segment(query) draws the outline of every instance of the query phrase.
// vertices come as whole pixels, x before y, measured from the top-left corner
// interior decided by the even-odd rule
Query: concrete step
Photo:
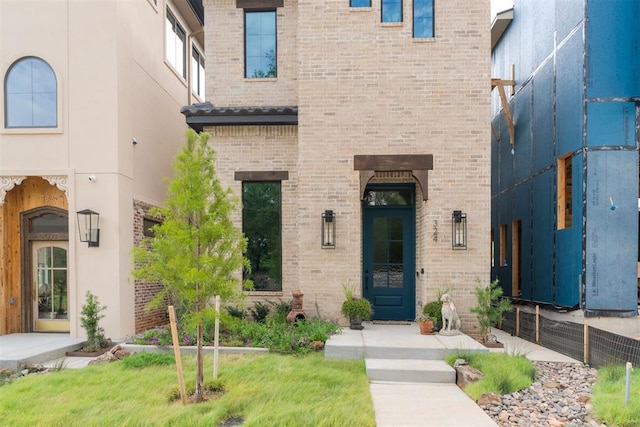
[[[410,359],[433,360],[442,360],[452,351],[445,348],[430,348],[390,347],[383,346],[377,347],[357,345],[352,345],[348,343],[340,343],[334,340],[328,340],[325,345],[325,357],[332,359],[360,359],[364,358],[375,359]]]
[[[365,359],[366,371],[370,381],[375,382],[423,383],[455,384],[456,380],[456,373],[454,369],[441,360],[399,359]]]
[[[64,336],[40,334],[14,334],[5,336],[3,346],[0,350],[0,368],[6,368],[14,372],[23,369],[25,365],[32,364],[40,364],[64,357],[66,352],[75,351],[81,348],[86,344],[86,340],[82,338],[70,338]],[[27,341],[31,344],[26,345]]]
[[[341,333],[330,337],[327,341],[325,347],[325,357],[336,359],[405,359],[442,360],[449,354],[458,350],[485,352],[489,350],[467,335],[462,334],[454,336],[430,335],[420,335],[418,327],[414,325],[408,327],[397,326],[382,328],[378,325],[367,325],[362,331],[356,331],[344,328]]]

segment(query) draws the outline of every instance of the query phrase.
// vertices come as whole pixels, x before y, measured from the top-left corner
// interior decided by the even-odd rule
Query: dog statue
[[[456,335],[460,334],[460,320],[455,307],[451,298],[448,294],[443,294],[440,299],[442,303],[442,307],[441,311],[442,315],[443,326],[439,334],[446,335]]]

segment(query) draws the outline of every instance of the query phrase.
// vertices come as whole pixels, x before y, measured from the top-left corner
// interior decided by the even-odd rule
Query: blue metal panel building
[[[565,308],[581,308],[587,316],[636,316],[638,304],[638,215],[640,108],[640,32],[636,29],[640,18],[640,0],[515,0],[511,21],[492,51],[492,78],[515,81],[514,92],[507,98],[515,129],[514,146],[510,144],[508,121],[500,98],[494,93],[492,152],[492,226],[494,249],[492,277],[500,279],[505,294],[519,300]]]

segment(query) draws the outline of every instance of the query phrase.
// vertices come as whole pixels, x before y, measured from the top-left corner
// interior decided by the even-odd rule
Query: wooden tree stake
[[[179,385],[182,404],[187,405],[185,386],[182,366],[181,359],[180,348],[177,329],[176,319],[174,306],[168,306],[170,321],[172,338],[178,376]]]

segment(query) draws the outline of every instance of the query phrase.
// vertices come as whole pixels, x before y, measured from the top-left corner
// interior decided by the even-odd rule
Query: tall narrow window
[[[413,38],[434,38],[434,12],[433,8],[434,2],[433,0],[414,0],[413,5]]]
[[[191,68],[191,75],[192,89],[203,101],[205,98],[205,73],[204,58],[194,46],[192,49]]]
[[[512,269],[512,297],[520,297],[521,293],[522,279],[521,269],[522,257],[522,220],[516,220],[512,222],[512,263],[511,261]]]
[[[350,7],[354,8],[363,7],[371,7],[371,0],[350,0]]]
[[[166,59],[181,76],[186,79],[186,69],[185,65],[186,49],[186,33],[184,29],[177,20],[168,7],[166,10],[166,31],[165,29],[166,44],[165,48],[166,52]]]
[[[499,235],[500,240],[499,245],[500,243],[499,251],[500,263],[500,267],[508,265],[507,256],[507,224],[501,224],[500,227],[500,237]]]
[[[245,11],[245,78],[269,78],[277,76],[277,56],[276,33],[276,11]]]
[[[49,64],[39,58],[33,57],[26,57],[17,61],[10,67],[5,79],[5,128],[44,128],[57,127],[57,83],[55,74]]]
[[[557,227],[559,230],[571,227],[572,223],[572,155],[567,155],[558,159],[557,174]]]
[[[242,195],[242,209],[243,232],[248,241],[245,255],[251,264],[251,272],[245,272],[244,278],[252,280],[256,291],[282,291],[282,247],[281,224],[281,182],[243,182]]]
[[[495,267],[495,244],[494,229],[492,226],[491,231],[491,266],[492,268]]]
[[[401,22],[403,21],[402,10],[402,0],[381,0],[381,20],[386,23]]]

